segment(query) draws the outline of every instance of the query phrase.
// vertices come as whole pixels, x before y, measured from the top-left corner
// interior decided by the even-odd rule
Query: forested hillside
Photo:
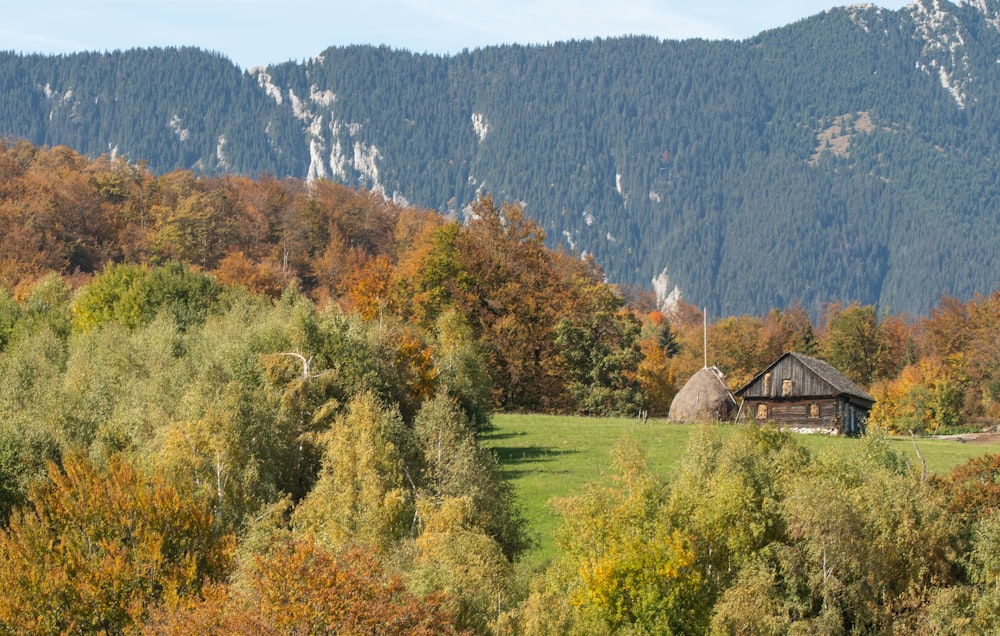
[[[309,61],[242,71],[219,56],[191,49],[88,53],[53,58],[0,54],[0,133],[47,145],[66,144],[93,157],[108,152],[146,163],[157,173],[184,167],[209,176],[227,173],[320,179],[365,186],[394,201],[461,215],[481,193],[522,204],[546,232],[548,243],[595,256],[611,280],[646,287],[665,269],[686,299],[716,315],[757,313],[798,301],[814,316],[829,302],[876,304],[885,311],[924,313],[945,294],[966,298],[992,290],[998,281],[996,156],[1000,115],[1000,14],[994,3],[918,0],[900,12],[867,5],[836,9],[741,42],[667,41],[638,37],[530,46],[494,47],[443,57],[372,47],[330,48]]]
[[[929,480],[888,446],[883,434],[977,431],[1000,420],[1000,292],[963,301],[947,297],[921,320],[882,314],[872,305],[829,305],[818,323],[798,304],[712,322],[709,355],[735,389],[786,350],[820,355],[878,397],[866,439],[812,454],[789,433],[756,425],[701,427],[669,481],[649,469],[635,446],[622,443],[610,478],[556,503],[563,519],[556,553],[548,564],[523,560],[533,537],[497,456],[480,445],[495,410],[657,417],[702,362],[703,315],[683,301],[665,315],[643,294],[624,295],[592,260],[545,247],[545,232],[517,205],[479,197],[465,224],[328,181],[155,173],[119,158],[88,159],[65,147],[38,148],[23,141],[0,149],[0,261],[0,634],[165,634],[303,633],[472,634],[799,633],[936,633],[929,627],[956,625],[978,634],[997,629],[998,457],[983,456]],[[523,460],[541,461],[548,448]]]

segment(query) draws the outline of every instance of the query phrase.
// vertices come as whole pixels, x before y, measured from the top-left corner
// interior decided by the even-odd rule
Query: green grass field
[[[668,476],[679,464],[694,426],[651,419],[643,425],[632,419],[594,418],[536,415],[501,414],[493,417],[495,429],[483,435],[483,443],[497,453],[506,475],[513,483],[521,505],[539,544],[528,559],[541,565],[555,554],[554,534],[560,521],[551,504],[552,498],[569,496],[580,491],[585,484],[604,478],[610,470],[612,448],[626,435],[645,449],[652,469]],[[942,474],[971,457],[989,453],[1000,453],[1000,442],[982,443],[963,443],[952,440],[920,439],[917,443],[931,473]],[[859,440],[815,435],[801,435],[802,443],[815,452],[830,446],[857,444]],[[915,466],[919,465],[911,439],[892,440]]]

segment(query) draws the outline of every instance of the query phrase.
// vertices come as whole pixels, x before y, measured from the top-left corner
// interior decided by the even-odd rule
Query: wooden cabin
[[[857,435],[863,433],[868,415],[876,400],[826,362],[794,352],[787,352],[735,393],[737,399],[742,399],[741,419],[751,418],[760,423],[768,422],[803,432],[819,432],[835,434]]]

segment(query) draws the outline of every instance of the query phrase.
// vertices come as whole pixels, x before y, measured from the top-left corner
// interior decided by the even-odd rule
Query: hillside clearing
[[[611,470],[611,450],[626,435],[645,449],[651,468],[667,476],[679,466],[690,435],[698,425],[676,424],[653,418],[643,425],[630,418],[592,418],[568,416],[498,414],[493,417],[494,429],[482,436],[483,443],[497,453],[507,478],[512,481],[532,532],[537,536],[538,544],[528,560],[541,564],[551,559],[556,550],[554,536],[559,524],[559,518],[551,502],[553,498],[570,496],[578,492],[586,484],[600,479]],[[919,438],[917,445],[930,473],[941,475],[974,456],[1000,452],[1000,436],[975,437],[964,435],[953,438]],[[799,439],[812,451],[859,443],[856,439],[803,434]],[[916,468],[919,464],[912,439],[893,438],[892,443]]]

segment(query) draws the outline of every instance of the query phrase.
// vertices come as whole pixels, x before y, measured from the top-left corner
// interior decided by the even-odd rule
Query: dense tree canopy
[[[520,206],[482,197],[465,223],[332,184],[150,174],[125,162],[83,160],[68,151],[14,145],[0,155],[77,183],[74,204],[36,198],[14,173],[0,215],[45,239],[6,247],[0,278],[0,633],[159,633],[310,630],[391,621],[416,633],[792,633],[799,631],[882,633],[924,625],[963,625],[987,631],[997,624],[995,533],[998,515],[995,457],[970,463],[948,476],[925,481],[879,440],[881,432],[961,431],[996,424],[1000,409],[1000,291],[964,302],[946,297],[925,319],[888,315],[869,305],[829,305],[817,325],[800,305],[708,322],[708,361],[721,367],[734,389],[786,350],[823,356],[878,397],[867,438],[850,454],[812,454],[782,431],[752,427],[698,432],[676,475],[655,477],[631,445],[618,450],[616,476],[558,504],[565,524],[558,557],[535,573],[518,562],[533,540],[497,458],[479,444],[494,409],[657,416],[706,357],[703,313],[684,302],[657,311],[643,294],[609,285],[593,260],[546,248],[543,233]],[[44,228],[76,205],[87,207],[90,226]],[[190,232],[159,234],[179,208],[198,217]]]

